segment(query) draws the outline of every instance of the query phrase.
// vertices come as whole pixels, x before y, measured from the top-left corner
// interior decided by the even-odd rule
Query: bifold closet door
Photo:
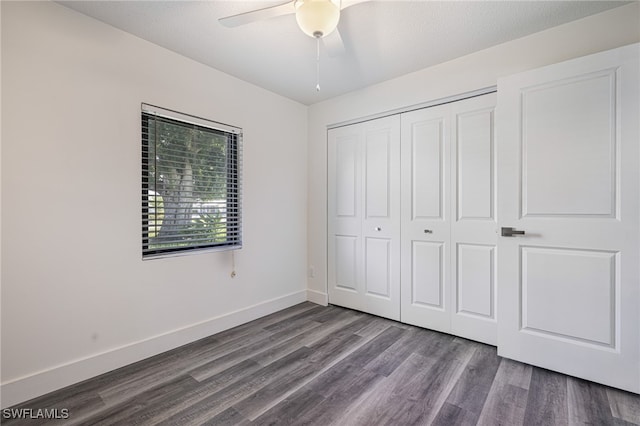
[[[635,44],[504,78],[498,82],[498,144],[499,224],[507,230],[512,228],[522,233],[499,237],[500,262],[498,266],[499,298],[498,353],[502,356],[638,393],[640,389],[639,181],[640,45]]]
[[[400,320],[400,180],[399,175],[400,157],[400,128],[398,115],[328,130],[328,287],[330,303],[367,312],[396,320]]]
[[[499,259],[496,246],[498,233],[496,209],[497,194],[496,187],[496,160],[494,122],[496,101],[496,93],[486,95],[457,102],[451,104],[452,129],[451,134],[451,216],[451,333],[457,335],[493,345],[497,345],[497,263]]]
[[[404,113],[401,117],[401,184],[402,220],[401,253],[402,270],[401,301],[401,317],[403,322],[445,332],[450,332],[451,293],[450,288],[450,247],[451,243],[450,228],[450,143],[451,125],[449,104]]]
[[[401,144],[402,226],[401,249],[402,274],[401,295],[401,317],[404,322],[496,345],[496,266],[498,259],[496,249],[496,212],[494,112],[496,97],[492,94],[401,114]]]

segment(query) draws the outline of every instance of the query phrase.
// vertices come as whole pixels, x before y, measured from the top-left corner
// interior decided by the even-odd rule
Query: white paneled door
[[[331,303],[367,312],[396,320],[400,320],[400,251],[399,247],[400,231],[400,191],[399,185],[400,149],[399,140],[400,134],[399,115],[328,130],[328,231],[328,258],[329,299]]]
[[[493,93],[451,104],[452,119],[451,230],[451,297],[452,301],[451,324],[451,333],[457,335],[495,345],[497,341],[497,263],[499,259],[497,254],[496,167],[494,116],[497,94]]]
[[[499,237],[498,294],[499,312],[498,335],[498,353],[502,356],[638,393],[640,388],[639,194],[640,139],[639,124],[639,45],[636,44],[504,78],[498,83],[498,218],[505,236]],[[477,252],[461,253],[462,256],[490,256],[489,249],[482,252],[477,245]],[[512,230],[525,232],[510,235]]]
[[[402,282],[401,286],[402,320],[407,323],[445,332],[450,332],[450,246],[450,137],[451,129],[449,104],[404,113],[401,118],[402,192],[402,235],[401,242]]]
[[[465,337],[495,345],[497,340],[496,321],[496,238],[497,233],[496,208],[494,114],[496,95],[492,93],[486,95],[402,114],[401,121],[402,228],[401,249],[402,274],[401,281],[401,317],[404,322]]]

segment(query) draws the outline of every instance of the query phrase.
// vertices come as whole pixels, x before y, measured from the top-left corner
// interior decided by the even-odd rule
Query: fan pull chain
[[[320,90],[320,38],[322,37],[316,36],[317,47],[316,68],[317,78],[316,91],[319,92]]]

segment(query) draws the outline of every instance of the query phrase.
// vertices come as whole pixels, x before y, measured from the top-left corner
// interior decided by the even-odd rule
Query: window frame
[[[242,140],[243,133],[241,128],[143,103],[141,103],[141,127],[140,131],[142,152],[141,165],[142,179],[141,183],[142,195],[142,259],[144,260],[204,253],[209,252],[235,250],[242,248]],[[213,133],[218,133],[226,138],[225,161],[224,170],[226,174],[226,195],[224,199],[225,219],[225,241],[206,244],[194,244],[189,246],[177,247],[150,248],[150,224],[152,220],[149,198],[152,185],[149,174],[151,164],[157,160],[150,157],[157,147],[157,140],[148,132],[152,120],[159,120],[189,129],[195,129]],[[158,189],[156,184],[152,184],[154,192]],[[149,149],[153,143],[153,150]]]

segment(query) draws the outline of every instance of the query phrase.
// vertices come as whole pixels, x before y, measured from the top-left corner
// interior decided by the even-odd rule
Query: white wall
[[[306,275],[307,107],[212,69],[51,2],[1,2],[2,9],[2,319],[2,407],[7,406],[306,300]],[[235,254],[238,276],[231,280],[231,252],[141,261],[141,175],[140,102],[148,103],[234,125],[244,128],[244,248]]]
[[[640,3],[636,2],[481,51],[435,66],[310,106],[309,110],[308,201],[308,268],[314,270],[314,277],[308,279],[309,298],[319,303],[327,303],[326,215],[327,179],[326,126],[375,114],[439,99],[495,85],[499,77],[616,47],[640,41]]]

